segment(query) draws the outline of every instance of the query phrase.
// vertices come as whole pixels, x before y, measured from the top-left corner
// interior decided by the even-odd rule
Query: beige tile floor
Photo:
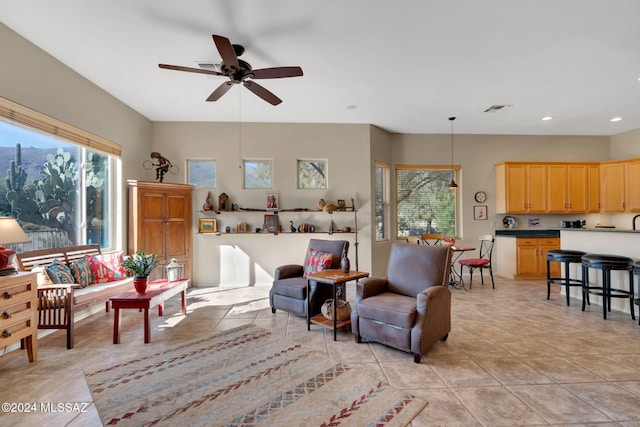
[[[286,338],[300,341],[332,358],[369,371],[392,384],[428,401],[428,405],[413,422],[413,426],[607,425],[640,427],[640,326],[625,313],[615,312],[605,321],[598,305],[583,312],[577,299],[568,308],[555,287],[550,301],[546,301],[546,284],[541,281],[514,281],[497,278],[495,290],[476,284],[471,291],[453,290],[452,329],[447,342],[437,344],[420,364],[414,364],[411,355],[373,343],[356,344],[348,331],[339,331],[337,343],[332,340],[332,332],[314,325],[308,333],[303,319],[280,311],[273,315],[268,307],[268,287],[223,287],[190,289],[187,318],[179,315],[179,297],[168,301],[163,319],[152,314],[152,344],[143,344],[141,312],[124,310],[120,345],[112,345],[112,313],[98,313],[77,323],[75,349],[66,350],[64,333],[58,331],[40,340],[38,362],[28,363],[25,351],[12,351],[0,357],[0,402],[89,402],[87,413],[72,412],[24,414],[0,414],[0,426],[100,426],[100,420],[83,376],[83,372],[173,345],[177,342],[248,323],[254,323]],[[353,299],[353,284],[349,284],[348,297]]]

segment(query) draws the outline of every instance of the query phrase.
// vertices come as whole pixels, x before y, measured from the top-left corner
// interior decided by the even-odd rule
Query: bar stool
[[[640,275],[640,262],[634,262],[632,265],[634,277],[636,275]],[[640,306],[640,298],[636,298],[634,301],[636,305]],[[640,319],[639,321],[639,326],[640,324]]]
[[[633,262],[631,258],[621,256],[597,254],[587,254],[582,257],[582,289],[583,293],[582,310],[585,311],[585,303],[588,303],[589,294],[602,295],[603,319],[607,319],[607,311],[611,311],[611,298],[626,298],[630,300],[630,310],[632,319],[635,320],[634,299]],[[625,270],[629,272],[629,278],[630,290],[611,288],[611,271],[616,270]],[[602,271],[602,286],[591,286],[589,282],[589,268],[598,269]]]
[[[552,284],[557,285],[564,286],[566,294],[566,302],[568,307],[570,304],[570,287],[583,286],[581,279],[574,279],[570,278],[570,263],[574,263],[581,264],[581,259],[585,252],[574,250],[559,250],[551,250],[547,251],[547,300],[550,300],[550,290]],[[558,262],[564,264],[564,277],[551,277],[550,262]]]

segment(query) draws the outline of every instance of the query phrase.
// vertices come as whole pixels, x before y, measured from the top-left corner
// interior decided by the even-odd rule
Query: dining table
[[[477,247],[469,245],[452,245],[451,247],[452,253],[453,251],[450,269],[450,277],[449,286],[450,286],[456,289],[460,289],[469,290],[464,286],[464,282],[462,276],[462,270],[458,271],[454,268],[456,263],[465,252],[470,251],[475,251]]]

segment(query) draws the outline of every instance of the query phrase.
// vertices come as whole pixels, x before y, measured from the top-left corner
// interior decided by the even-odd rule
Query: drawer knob
[[[11,318],[11,315],[6,311],[5,311],[2,313],[2,317],[5,319],[7,319]]]
[[[11,334],[8,330],[4,330],[2,333],[2,337],[5,338],[5,339],[10,337],[11,335]]]
[[[3,297],[6,299],[11,299],[12,297],[12,295],[7,291],[6,290],[3,294]]]

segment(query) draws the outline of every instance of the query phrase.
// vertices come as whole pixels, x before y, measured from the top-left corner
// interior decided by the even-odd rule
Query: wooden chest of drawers
[[[21,273],[0,277],[0,349],[25,339],[24,344],[27,350],[29,361],[34,362],[37,358],[37,282],[35,273]]]

